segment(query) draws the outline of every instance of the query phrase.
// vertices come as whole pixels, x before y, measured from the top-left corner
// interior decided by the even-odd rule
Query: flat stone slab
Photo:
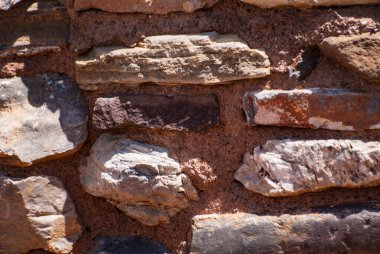
[[[334,187],[339,187],[356,188],[380,185],[380,142],[375,141],[371,142],[364,142],[360,140],[290,140],[272,140],[268,141],[263,145],[255,148],[253,154],[245,153],[243,164],[235,173],[235,179],[239,180],[248,190],[272,197],[297,195],[307,192],[319,191]]]
[[[380,129],[380,94],[372,93],[363,93],[340,89],[324,89],[315,88],[311,89],[303,89],[286,91],[284,90],[270,90],[246,92],[243,98],[243,108],[245,112],[248,123],[252,125],[265,125],[295,127],[318,129],[325,129],[347,131],[353,131],[375,129]]]
[[[198,84],[209,85],[222,84],[237,80],[266,77],[270,74],[270,63],[268,57],[263,51],[251,48],[236,35],[219,35],[216,31],[193,35],[164,35],[148,37],[132,48],[104,47],[96,48],[86,55],[79,57],[76,62],[76,71],[77,81],[83,89],[90,90],[102,88],[109,88],[115,84],[121,84],[130,85],[151,82],[162,84]]]
[[[92,123],[95,128],[103,130],[128,127],[133,126],[157,129],[185,131],[198,131],[207,127],[216,126],[219,122],[219,107],[216,95],[198,95],[194,96],[180,95],[170,96],[145,94],[135,95],[122,94],[108,97],[101,97],[96,100],[93,114]]]
[[[96,244],[93,249],[88,253],[91,254],[149,254],[168,254],[172,253],[167,250],[159,243],[148,239],[137,237],[125,237],[105,238],[101,237],[96,239]]]
[[[272,254],[295,253],[351,253],[355,254],[364,253],[377,253],[380,248],[380,212],[366,211],[344,210],[342,214],[328,213],[314,213],[298,215],[260,216],[242,213],[219,215],[200,215],[193,218],[191,253],[196,254],[206,253],[211,254],[234,254],[249,253]]]
[[[86,103],[81,91],[74,82],[64,75],[50,73],[48,74],[38,75],[31,77],[0,79],[0,164],[19,166],[30,166],[35,162],[63,157],[75,153],[85,141],[87,137],[87,122],[88,116]]]
[[[41,176],[35,176],[23,179],[0,176],[0,253],[13,254],[26,253],[30,250],[41,249],[54,253],[71,253],[73,246],[80,236],[82,232],[75,209],[74,205],[64,188],[61,182],[55,177]]]
[[[380,32],[373,34],[369,34],[369,33],[358,35],[335,37],[329,37],[323,40],[319,45],[322,52],[328,57],[334,60],[338,63],[353,71],[370,81],[380,82]],[[380,1],[376,2],[380,3]]]
[[[144,0],[110,0],[106,1],[102,0],[75,0],[74,7],[75,11],[80,11],[90,9],[100,9],[104,11],[112,12],[117,13],[132,13],[137,12],[153,14],[166,14],[172,12],[184,12],[191,13],[199,9],[212,7],[216,3],[220,0],[152,0],[148,1]]]
[[[93,146],[87,159],[80,168],[80,180],[86,192],[97,197],[102,197],[121,210],[127,215],[137,220],[146,225],[154,226],[164,222],[169,222],[169,218],[190,205],[190,200],[198,200],[197,190],[193,186],[188,176],[182,173],[179,163],[168,155],[168,150],[162,147],[155,146],[142,143],[131,140],[123,135],[114,135],[106,133],[100,136]]]
[[[243,2],[255,5],[262,8],[285,7],[296,7],[307,8],[321,6],[339,6],[352,5],[375,4],[379,4],[380,2],[379,0],[240,0]]]
[[[65,8],[56,1],[49,1],[37,0],[32,2],[28,1],[19,4],[10,10],[4,12],[0,11],[0,58],[16,57],[29,57],[37,55],[60,52],[62,47],[67,44],[69,33],[69,18]]]

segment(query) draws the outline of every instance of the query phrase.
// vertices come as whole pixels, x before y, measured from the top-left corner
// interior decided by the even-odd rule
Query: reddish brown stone
[[[35,0],[35,1],[24,1],[11,9],[7,11],[0,11],[0,58],[16,56],[21,57],[28,57],[43,54],[60,52],[62,46],[67,44],[69,29],[69,19],[65,8],[54,1]]]
[[[244,95],[243,102],[243,107],[249,124],[256,125],[266,125],[296,127],[304,128],[340,130],[351,131],[373,129],[380,129],[380,94],[359,93],[347,90],[329,89],[323,89],[316,88],[312,89],[307,89],[286,91],[282,90],[269,90],[258,92],[248,92]]]
[[[96,100],[94,110],[92,123],[95,128],[104,130],[115,128],[121,128],[131,126],[145,127],[157,129],[177,130],[186,131],[198,131],[207,127],[219,124],[219,108],[216,96],[212,95],[189,96],[183,95],[170,96],[142,94],[144,95],[122,95],[111,97],[101,97]]]

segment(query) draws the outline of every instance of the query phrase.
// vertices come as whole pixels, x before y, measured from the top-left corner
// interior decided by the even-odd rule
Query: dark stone
[[[134,237],[105,238],[97,238],[95,247],[91,250],[89,254],[170,254],[170,252],[164,248],[159,243],[144,238]]]
[[[216,126],[219,122],[219,107],[217,99],[215,95],[202,95],[196,96],[176,95],[172,96],[158,95],[143,94],[139,95],[121,95],[110,97],[101,97],[96,100],[93,115],[92,123],[95,128],[103,130],[133,126],[157,129],[188,131],[198,131],[207,127]]]
[[[379,253],[380,249],[380,212],[363,209],[359,212],[355,210],[342,210],[335,213],[315,213],[298,215],[260,216],[242,213],[221,215],[206,215],[196,216],[193,221],[191,253],[226,254],[256,253],[261,254],[310,253]]]
[[[289,76],[299,81],[305,80],[311,73],[313,71],[319,60],[320,55],[320,51],[318,47],[316,46],[312,46],[305,49],[298,58],[298,60],[295,64],[295,66],[290,68],[289,71]]]

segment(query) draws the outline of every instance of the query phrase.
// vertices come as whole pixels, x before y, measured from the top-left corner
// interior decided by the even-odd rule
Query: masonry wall
[[[60,226],[75,232],[72,250],[56,250],[48,244],[32,244],[29,253],[86,253],[93,249],[100,237],[119,237],[138,236],[156,241],[174,253],[283,253],[368,253],[380,253],[379,215],[380,203],[379,131],[377,125],[380,119],[378,98],[380,77],[380,2],[340,6],[322,6],[303,8],[288,6],[265,8],[235,0],[209,1],[207,8],[180,10],[163,14],[154,14],[171,6],[163,0],[161,6],[137,13],[115,13],[125,11],[109,0],[108,11],[89,7],[75,10],[73,1],[24,0],[7,10],[0,10],[0,85],[25,83],[30,94],[22,108],[47,106],[48,112],[68,112],[67,122],[61,114],[58,127],[51,123],[43,125],[45,113],[31,122],[41,122],[43,127],[32,131],[25,123],[29,110],[12,109],[11,103],[1,101],[1,94],[7,94],[6,86],[0,86],[0,169],[4,183],[0,198],[7,205],[17,203],[10,192],[5,192],[8,179],[48,176],[56,177],[70,197],[75,208],[77,226]],[[288,244],[269,242],[273,249],[256,249],[242,240],[235,246],[233,237],[225,237],[223,250],[212,248],[213,234],[199,240],[193,218],[198,215],[243,213],[278,218],[282,215],[306,216],[331,214],[339,218],[365,211],[370,211],[369,215],[371,232],[363,227],[352,227],[347,239],[326,249],[316,247],[327,245],[328,240],[319,238],[313,233],[308,237],[318,244]],[[176,201],[166,202],[129,198],[131,191],[115,184],[91,189],[81,177],[97,166],[89,166],[89,160],[106,163],[106,159],[97,161],[101,154],[115,155],[107,140],[98,147],[99,157],[89,158],[91,148],[99,138],[110,133],[116,135],[118,140],[127,139],[168,149],[162,168],[169,168],[167,158],[174,159],[176,167],[198,192],[198,197],[191,196],[192,188],[179,185],[180,191],[170,189],[168,196],[183,197],[189,205],[177,206]],[[162,65],[158,72],[152,71],[148,56],[142,55],[140,81],[132,81],[139,73],[134,69],[126,75],[122,74],[124,52],[117,61],[110,54],[96,67],[86,66],[85,61],[101,61],[91,55],[99,47],[115,46],[123,49],[136,47],[136,43],[155,35],[190,35],[214,31],[221,35],[232,34],[241,38],[232,40],[233,50],[228,47],[213,55],[225,61],[212,72],[215,79],[202,79],[207,73],[204,68],[218,64],[213,56],[200,66],[196,62],[209,56],[201,52],[199,59],[187,58],[186,45],[170,55],[169,51],[178,46],[169,43],[159,61],[169,58],[184,58],[173,64]],[[245,162],[249,170],[255,170],[258,160],[248,163],[243,157],[270,140],[287,140],[314,141],[321,157],[308,156],[303,146],[295,148],[294,156],[311,162],[306,165],[319,174],[324,170],[333,172],[320,183],[311,186],[305,176],[301,185],[296,178],[288,180],[276,174],[276,162],[270,160],[263,162],[270,177],[278,186],[289,181],[302,190],[283,192],[276,196],[266,187],[258,194],[260,178],[250,190],[246,188],[250,179],[235,180],[236,172]],[[313,88],[340,89],[358,94],[359,99],[344,95],[336,102],[337,95],[332,95],[323,101],[311,99],[305,112],[300,112],[303,106],[295,104],[296,109],[288,109],[289,98],[275,100],[259,119],[247,121],[243,96],[250,91],[309,89]],[[67,92],[60,103],[37,92],[41,103],[34,103],[31,91],[46,79],[32,78],[45,73],[59,73],[46,80],[73,82],[74,89]],[[115,206],[124,202],[139,207],[154,206],[155,212],[166,213],[171,205],[175,206],[175,213],[156,225],[148,225],[149,211],[132,215]],[[327,49],[321,44],[326,38],[343,36],[353,38],[358,35],[366,36],[350,46],[334,45]],[[126,106],[116,102],[99,106],[97,100],[103,97],[127,97],[126,101],[134,100],[137,109],[122,113]],[[350,145],[357,157],[346,154],[331,166],[329,160],[345,149],[340,140],[358,140],[370,145]],[[9,214],[3,216],[4,226],[0,233],[13,235],[22,244],[47,240],[18,239],[18,230],[8,230],[16,225]],[[252,50],[257,49],[268,57],[270,67],[261,57],[251,66],[256,53],[240,48],[237,43],[244,43]],[[335,140],[336,154],[327,154],[320,140]],[[123,158],[137,167],[136,159],[120,155],[122,159],[113,161],[115,168],[123,166]],[[0,237],[0,246],[4,253],[18,253],[6,249],[10,240]],[[300,161],[291,167],[290,178],[298,173]],[[235,225],[217,229],[230,236]],[[155,167],[156,160],[149,156],[144,167]],[[350,172],[362,167],[357,180],[350,178]],[[130,182],[125,177],[125,186],[149,187]],[[38,153],[34,159],[19,159],[31,153]],[[312,117],[325,119],[317,123],[308,121]],[[138,52],[130,58],[132,62],[144,53]],[[363,235],[364,241],[355,242],[356,235]],[[94,176],[93,181],[102,183],[102,177]],[[247,69],[235,67],[242,63],[249,65]],[[175,102],[164,98],[186,98]],[[56,144],[67,144],[61,152]],[[305,97],[296,97],[294,101],[306,101]],[[21,81],[8,81],[14,77],[21,77]],[[183,116],[191,113],[191,117],[183,122]],[[345,231],[339,226],[333,226],[338,232]],[[159,194],[141,191],[147,196]],[[366,248],[355,249],[355,243]],[[141,100],[137,95],[150,95]],[[42,154],[39,149],[52,150]],[[154,119],[158,113],[162,121]],[[105,111],[114,116],[103,116]],[[313,163],[324,166],[313,168]],[[43,140],[42,149],[37,140]],[[204,96],[213,97],[205,102]],[[37,3],[34,12],[29,10]],[[189,75],[183,78],[182,70]],[[217,49],[212,42],[210,48]],[[262,231],[271,230],[263,226]]]

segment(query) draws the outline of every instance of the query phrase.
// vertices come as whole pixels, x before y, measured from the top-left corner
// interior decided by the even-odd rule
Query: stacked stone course
[[[10,254],[23,253],[113,253],[227,253],[380,253],[380,88],[380,0],[335,1],[231,0],[0,0],[0,253]]]

